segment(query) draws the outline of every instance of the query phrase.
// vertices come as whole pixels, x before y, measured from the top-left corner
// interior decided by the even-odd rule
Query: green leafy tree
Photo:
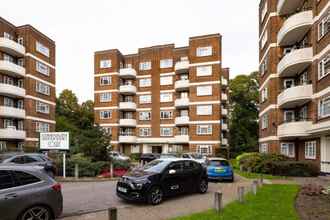
[[[230,106],[231,110],[230,121],[230,141],[231,156],[233,157],[243,152],[250,152],[258,150],[258,118],[259,98],[259,94],[258,87],[259,89],[258,78],[258,72],[254,72],[249,75],[240,75],[231,80],[229,85],[230,89]]]

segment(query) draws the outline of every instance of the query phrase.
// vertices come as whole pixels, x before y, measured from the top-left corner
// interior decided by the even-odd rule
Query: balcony
[[[222,94],[221,96],[222,100],[227,101],[228,99],[228,98],[227,94],[223,93]]]
[[[182,60],[184,61],[180,61],[176,62],[175,67],[175,71],[179,73],[188,72],[189,70],[189,61],[187,60]]]
[[[228,114],[228,110],[223,108],[221,110],[222,115],[227,116]]]
[[[25,77],[25,68],[14,63],[8,61],[2,60],[0,60],[0,71],[14,77]]]
[[[228,129],[228,124],[226,123],[222,123],[222,130],[227,131]]]
[[[189,124],[189,116],[179,116],[181,117],[176,117],[175,120],[175,124],[178,125],[185,125]]]
[[[17,130],[14,126],[12,127],[4,128],[0,128],[0,139],[4,139],[19,140],[24,140],[26,137],[26,132],[23,130]]]
[[[284,90],[278,97],[278,104],[280,108],[293,108],[297,106],[301,106],[313,99],[312,98],[313,90],[312,85],[300,85],[302,86],[297,86]]]
[[[13,56],[19,57],[23,57],[25,54],[25,47],[22,45],[14,41],[7,38],[1,37],[0,40],[0,50]]]
[[[279,138],[284,139],[294,138],[301,137],[305,137],[309,135],[308,130],[310,130],[312,126],[312,122],[310,121],[293,121],[295,122],[290,122],[284,123],[278,126],[278,134]]]
[[[176,135],[175,138],[175,143],[189,143],[189,135]]]
[[[120,93],[126,95],[131,95],[136,94],[136,87],[133,85],[121,85],[119,89]]]
[[[119,125],[122,127],[136,127],[136,120],[134,119],[120,119],[119,121]]]
[[[295,50],[290,53],[286,54],[281,60],[278,65],[277,70],[281,78],[282,77],[291,77],[301,72],[305,69],[310,65],[311,65],[313,58],[313,52],[312,48],[308,47],[310,48],[304,48]]]
[[[5,117],[11,118],[15,118],[24,119],[25,117],[25,110],[23,109],[12,107],[4,106],[0,106],[0,116]]]
[[[303,38],[311,28],[313,23],[313,14],[311,10],[307,11],[304,11],[293,15],[288,18],[284,23],[277,36],[278,42],[280,46],[285,46],[292,45]]]
[[[20,97],[24,97],[26,93],[25,89],[20,87],[8,84],[0,83],[0,94],[3,95],[16,98]]]
[[[176,81],[175,84],[175,89],[178,91],[182,91],[189,90],[189,80],[178,80],[180,81]]]
[[[189,98],[178,98],[180,99],[176,99],[175,102],[175,107],[179,109],[182,108],[189,108]]]
[[[277,11],[279,15],[284,15],[291,14],[297,11],[298,8],[303,4],[304,0],[279,0],[277,6]]]
[[[132,111],[136,111],[136,103],[132,102],[120,102],[119,105],[119,109],[122,110]]]
[[[131,68],[124,68],[120,69],[119,77],[120,76],[121,78],[128,79],[132,79],[136,78],[136,76],[137,74],[135,69]]]
[[[130,133],[123,133],[119,135],[119,142],[122,143],[136,143],[137,139],[135,135]]]
[[[226,138],[222,138],[221,143],[223,145],[228,145],[228,139]]]

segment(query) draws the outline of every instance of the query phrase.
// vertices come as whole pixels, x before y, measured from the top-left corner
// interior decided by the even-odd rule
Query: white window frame
[[[262,8],[261,15],[261,21],[262,23],[268,11],[268,1],[266,0]]]
[[[261,49],[263,49],[266,44],[268,40],[268,31],[266,30],[262,36],[261,41]]]
[[[45,114],[49,114],[50,112],[50,108],[49,104],[44,103],[39,101],[36,101],[36,112],[44,113]]]
[[[160,79],[160,85],[173,85],[173,76],[161,76]]]
[[[51,90],[50,86],[44,83],[36,81],[36,92],[41,93],[41,94],[49,96],[50,94],[50,90]]]
[[[310,159],[314,160],[316,159],[317,149],[317,142],[315,141],[308,141],[306,142],[305,143],[305,159]]]
[[[291,122],[295,121],[295,112],[292,110],[284,110],[283,114],[284,118],[284,122]],[[293,116],[292,120],[288,120],[288,114],[292,114],[292,118]]]
[[[211,50],[213,50],[212,46],[207,46],[203,47],[197,47],[196,50],[196,56],[199,57],[212,56],[213,51]]]
[[[164,110],[160,111],[160,119],[163,120],[168,120],[173,118],[173,111],[164,111],[166,110],[162,111]]]
[[[268,100],[268,87],[267,86],[265,87],[261,90],[261,101],[262,103]]]
[[[326,17],[323,18],[320,22],[318,26],[318,40],[320,40],[326,35],[330,32],[330,29],[326,30],[327,28],[326,26],[329,21],[330,23],[330,11],[329,11]]]
[[[212,66],[210,65],[206,66],[200,66],[196,67],[196,75],[199,76],[211,76],[212,74]]]
[[[44,45],[40,42],[38,41],[36,41],[36,51],[46,56],[47,57],[51,56],[50,55],[50,49]]]
[[[268,143],[261,143],[260,145],[259,152],[262,153],[268,153],[269,149]]]
[[[163,137],[168,137],[173,136],[173,128],[171,127],[160,127],[160,136]]]
[[[150,127],[146,127],[148,128],[139,128],[139,136],[142,137],[147,137],[151,136],[152,132]]]
[[[322,59],[320,61],[318,65],[318,74],[319,80],[323,78],[329,74],[330,74],[330,67],[327,73],[325,67],[326,62],[327,63],[330,62],[330,54],[329,54]]]
[[[152,65],[151,61],[143,61],[145,62],[140,62],[139,67],[140,70],[151,70],[152,66]]]
[[[111,119],[112,117],[112,110],[104,110],[100,111],[100,119]]]
[[[143,112],[139,112],[139,120],[142,121],[150,121],[151,119],[151,114],[152,116],[151,111],[141,111]]]
[[[282,155],[284,155],[288,157],[293,158],[295,157],[295,144],[292,142],[283,142],[285,143],[281,143],[281,148],[280,150]],[[292,148],[291,150],[289,149]]]
[[[212,85],[208,85],[204,86],[197,86],[196,89],[196,95],[199,96],[210,96],[212,95],[212,91],[213,89]]]
[[[112,77],[110,76],[101,76],[100,79],[100,85],[102,86],[111,85],[112,83]]]
[[[160,68],[169,68],[173,67],[173,60],[169,58],[170,59],[161,59],[160,62]]]
[[[207,155],[212,155],[212,145],[197,145],[196,151],[198,154]],[[206,152],[204,151],[205,149],[206,151]]]
[[[329,117],[330,116],[330,96],[328,96],[319,100],[319,118]],[[326,105],[329,106],[328,109],[329,107],[329,112],[325,112],[326,109],[325,108]]]
[[[111,102],[112,98],[112,93],[110,92],[103,92],[105,93],[100,93],[100,102],[104,103],[105,102]]]
[[[140,95],[139,98],[139,103],[142,104],[148,104],[152,103],[152,100],[151,95]]]
[[[40,122],[36,122],[36,132],[44,133],[45,132],[49,132],[50,130],[50,125],[48,123]]]
[[[139,87],[150,87],[152,82],[150,81],[152,81],[151,78],[143,78],[139,79]]]
[[[196,114],[199,115],[212,115],[213,113],[213,105],[197,105],[196,108]]]
[[[173,100],[173,93],[169,93],[167,92],[165,93],[160,93],[160,102],[163,103],[168,102],[172,102]]]
[[[267,113],[261,116],[261,129],[267,129],[268,128],[268,124],[269,118],[268,113]]]
[[[49,76],[50,74],[50,68],[46,65],[45,64],[38,61],[36,61],[36,71],[44,75]]]
[[[111,68],[112,66],[112,60],[110,59],[102,59],[101,61],[100,59],[100,64],[99,65],[101,69],[107,68]]]
[[[196,128],[196,134],[199,135],[212,135],[212,129],[213,131],[212,124],[199,124],[201,125],[197,125]]]

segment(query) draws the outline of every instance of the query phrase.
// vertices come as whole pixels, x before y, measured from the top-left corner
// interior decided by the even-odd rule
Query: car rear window
[[[224,160],[212,160],[208,162],[208,165],[211,166],[229,166],[229,165],[228,161]]]
[[[0,163],[7,159],[11,157],[10,155],[1,155],[0,153]]]
[[[14,187],[15,184],[14,183],[12,176],[9,171],[4,170],[0,170],[0,190],[9,188]]]
[[[14,174],[16,179],[18,183],[18,185],[23,186],[21,185],[26,185],[39,182],[40,180],[41,182],[41,180],[33,175],[30,174],[25,172],[19,171],[14,171]]]

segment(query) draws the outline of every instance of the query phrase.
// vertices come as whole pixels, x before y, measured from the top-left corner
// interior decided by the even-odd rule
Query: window
[[[14,181],[10,172],[11,171],[1,170],[0,171],[0,190],[11,188],[15,186]]]
[[[14,39],[13,35],[10,34],[6,32],[4,32],[4,36],[3,34],[4,38],[12,40]]]
[[[197,125],[197,135],[212,135],[212,125]]]
[[[173,100],[173,94],[171,93],[160,93],[160,102],[172,102]]]
[[[151,78],[143,78],[139,80],[139,86],[142,87],[150,87],[151,85]]]
[[[266,87],[262,89],[261,92],[261,102],[265,102],[268,98],[268,88]]]
[[[140,153],[140,149],[139,145],[132,145],[131,148],[131,152],[132,154],[136,153]]]
[[[109,59],[105,59],[107,60],[100,60],[100,68],[111,68],[112,66],[112,61]]]
[[[140,95],[139,98],[139,103],[142,104],[146,104],[151,103],[151,95]]]
[[[11,56],[7,54],[3,54],[3,60],[10,62],[14,63],[12,62],[14,62],[14,58]]]
[[[207,96],[212,95],[212,86],[197,86],[197,96]]]
[[[150,70],[151,68],[151,61],[147,61],[145,62],[141,62],[139,65],[139,69],[142,70]]]
[[[319,39],[321,39],[323,37],[328,33],[329,33],[330,29],[330,13],[328,13],[328,15],[324,18],[323,18],[319,24]]]
[[[196,75],[199,76],[208,76],[212,75],[212,66],[200,66],[196,68]]]
[[[263,21],[267,13],[268,8],[268,4],[267,0],[266,0],[262,8],[261,15],[261,21]]]
[[[166,119],[164,120],[168,119],[172,119],[172,116],[173,112],[171,111],[160,111],[160,119]]]
[[[112,127],[103,127],[103,132],[104,130],[105,134],[111,136],[112,134]]]
[[[295,157],[295,147],[294,143],[281,143],[281,154],[282,154],[289,157]]]
[[[143,137],[151,136],[151,128],[140,128],[139,130],[139,134],[142,138]]]
[[[316,141],[308,141],[310,142],[305,142],[305,158],[308,159],[316,159]]]
[[[160,79],[160,85],[172,85],[173,83],[173,77],[171,76],[161,76]]]
[[[111,76],[103,76],[101,77],[100,78],[100,85],[103,86],[107,85],[111,85],[112,81],[112,80]]]
[[[50,110],[50,108],[48,104],[38,101],[36,103],[36,111],[42,113],[49,114]]]
[[[36,82],[36,90],[37,92],[42,94],[47,95],[49,96],[50,94],[50,86],[49,86],[45,84],[40,82]]]
[[[16,180],[18,180],[18,185],[20,186],[36,183],[41,181],[40,179],[30,174],[23,172],[19,171],[15,171],[13,172]]]
[[[110,119],[112,116],[112,110],[103,110],[105,111],[100,111],[100,118],[103,119]]]
[[[263,62],[262,63],[260,67],[260,72],[262,77],[267,71],[268,69],[268,55],[266,55]]]
[[[41,43],[37,41],[36,42],[36,50],[42,54],[48,57],[49,57],[50,53],[49,48],[45,46]]]
[[[36,132],[49,132],[50,128],[49,130],[50,127],[48,123],[40,122],[36,122]]]
[[[290,110],[286,110],[285,112],[284,110],[284,122],[288,123],[289,122],[293,122],[295,119],[295,115],[294,111]]]
[[[16,129],[15,124],[14,126],[14,121],[10,119],[5,119],[3,120],[4,126],[3,124],[4,128],[12,128]]]
[[[262,153],[268,153],[268,143],[263,143],[259,145],[261,146],[260,147],[259,152]]]
[[[197,106],[196,109],[197,107],[196,113],[197,111],[197,115],[212,115],[212,105],[197,105]]]
[[[207,155],[211,155],[212,153],[212,145],[198,145],[197,148],[197,152],[198,154]]]
[[[326,117],[330,116],[330,96],[329,96],[325,98],[324,98],[319,101],[319,117]]]
[[[197,57],[210,56],[212,55],[212,46],[209,46],[205,47],[198,47],[196,50],[196,55]]]
[[[14,100],[12,98],[4,97],[4,106],[10,107],[14,107]]]
[[[2,151],[6,151],[7,149],[6,142],[4,141],[0,141],[0,153]],[[1,156],[0,158],[0,163],[1,161]]]
[[[261,128],[264,129],[268,128],[268,114],[264,114],[261,118]]]
[[[324,77],[330,73],[330,54],[328,55],[319,62],[319,79],[323,78]]]
[[[268,34],[267,30],[266,30],[263,35],[261,39],[261,49],[263,49],[268,39]]]
[[[48,66],[38,61],[36,61],[36,71],[44,75],[49,76],[50,74],[50,70]]]
[[[160,68],[171,68],[173,65],[173,60],[171,59],[163,59],[161,60],[160,61]]]
[[[105,93],[101,93],[100,96],[100,102],[110,102],[112,100],[112,96],[111,92],[107,92]]]
[[[173,128],[167,127],[161,127],[160,130],[160,136],[173,136]]]
[[[149,111],[145,111],[143,112],[139,112],[139,120],[143,121],[147,121],[151,120],[151,112]]]

